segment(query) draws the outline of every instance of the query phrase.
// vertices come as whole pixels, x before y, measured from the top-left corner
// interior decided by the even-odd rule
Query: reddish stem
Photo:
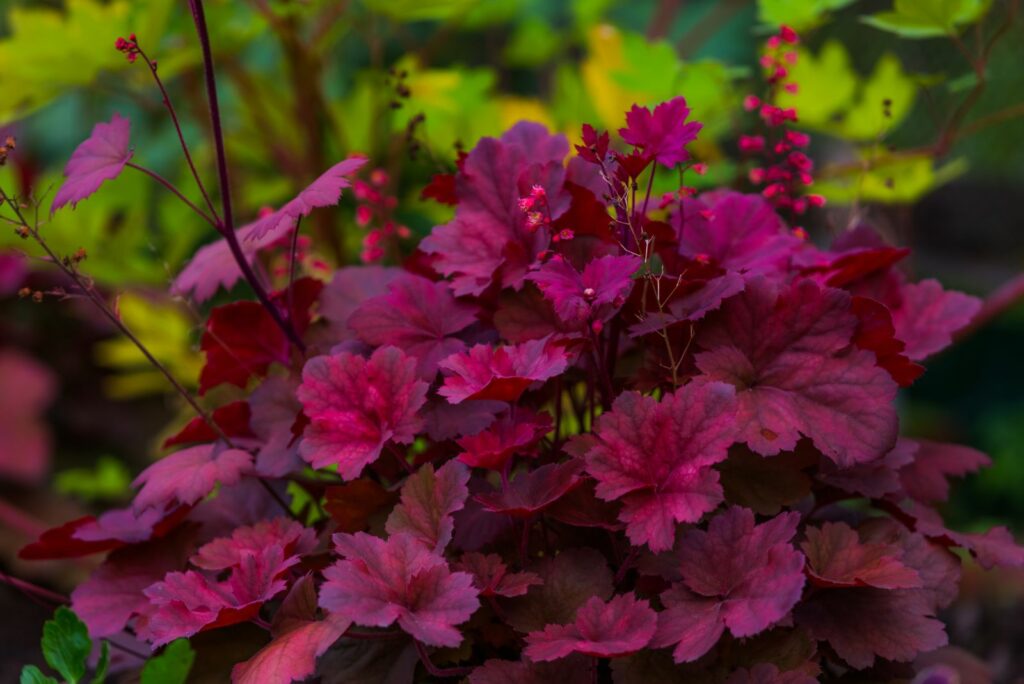
[[[70,603],[67,597],[24,580],[12,576],[0,571],[0,581],[18,589],[26,593],[31,594],[50,602],[59,605],[64,605]]]
[[[129,161],[126,166],[137,170],[151,177],[175,195],[198,215],[219,230],[219,224],[212,218],[193,203],[178,189],[169,181],[155,172],[147,168]]]
[[[425,647],[419,640],[414,639],[415,646],[420,659],[428,673],[433,677],[446,678],[462,677],[471,673],[474,668],[470,667],[440,668],[433,664]]]

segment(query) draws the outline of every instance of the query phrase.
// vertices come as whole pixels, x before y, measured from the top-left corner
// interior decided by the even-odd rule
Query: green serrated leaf
[[[893,10],[862,17],[862,21],[876,28],[897,34],[905,38],[916,39],[946,36],[957,33],[962,27],[974,23],[984,15],[991,5],[991,0],[895,0]]]
[[[848,107],[855,95],[858,79],[851,65],[847,49],[836,40],[828,40],[816,55],[805,49],[799,49],[797,63],[791,67],[790,73],[793,81],[799,85],[796,93],[781,92],[778,98],[778,105],[785,107],[795,107],[799,113],[801,122],[816,127],[827,127],[836,115]]]
[[[132,476],[125,464],[110,456],[104,455],[99,458],[94,468],[73,468],[57,473],[54,483],[55,488],[60,493],[81,498],[88,501],[116,500],[122,498],[128,493]]]
[[[786,25],[800,31],[815,27],[825,20],[829,12],[840,9],[851,4],[855,0],[758,0],[758,16],[761,23],[767,26],[775,27]]]
[[[20,675],[19,684],[60,684],[57,680],[42,673],[42,672],[36,665],[28,665],[23,668]]]
[[[42,651],[47,663],[71,684],[77,684],[86,674],[86,664],[92,645],[86,625],[68,608],[61,606],[56,611],[53,618],[47,621],[43,626]]]
[[[101,641],[101,651],[94,676],[91,681],[91,684],[103,684],[107,674],[110,662],[109,643],[106,641]]]
[[[463,14],[478,4],[479,0],[364,0],[365,5],[371,10],[395,20],[404,22],[430,20],[445,20]]]
[[[865,141],[872,140],[898,125],[909,114],[917,92],[916,81],[905,73],[899,60],[895,55],[886,53],[882,56],[876,64],[874,71],[862,85],[857,104],[846,113],[839,132],[847,138]],[[889,117],[884,116],[884,101],[888,101]]]
[[[179,639],[167,645],[163,652],[147,661],[141,672],[140,684],[185,684],[194,661],[195,655],[187,639]]]

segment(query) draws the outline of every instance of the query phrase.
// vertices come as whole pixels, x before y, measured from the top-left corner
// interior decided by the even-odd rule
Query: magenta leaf
[[[546,380],[563,372],[569,364],[565,349],[549,339],[526,341],[519,345],[495,347],[488,345],[475,345],[466,352],[453,355],[441,362],[440,367],[447,372],[443,385],[437,392],[454,405],[467,400],[488,400],[515,401],[534,383]]]
[[[316,619],[317,599],[312,576],[306,575],[295,583],[275,615],[272,627],[273,640],[249,659],[234,666],[232,673],[232,684],[290,684],[294,681],[303,681],[315,672],[317,658],[322,654],[347,631],[351,621],[333,615],[321,620]]]
[[[248,526],[235,528],[230,537],[224,537],[213,540],[200,547],[190,561],[194,566],[207,570],[223,570],[237,566],[242,563],[247,554],[252,555],[257,554],[269,546],[276,545],[282,549],[286,558],[311,552],[316,547],[316,536],[314,531],[289,518],[281,517]]]
[[[627,535],[634,544],[648,544],[653,551],[667,550],[673,543],[677,522],[696,522],[703,514],[715,508],[723,498],[717,472],[711,466],[726,459],[728,447],[735,439],[734,419],[736,408],[735,392],[725,383],[692,382],[672,394],[666,394],[661,401],[633,392],[622,393],[615,401],[611,411],[598,418],[595,430],[596,440],[585,452],[586,469],[598,481],[596,495],[607,501],[622,499],[620,518],[627,526]]]
[[[697,321],[720,307],[725,300],[743,290],[745,283],[742,276],[734,272],[728,272],[706,282],[698,289],[671,300],[664,311],[647,312],[644,319],[630,327],[629,331],[632,336],[644,335],[684,321]]]
[[[516,454],[528,456],[533,454],[533,446],[552,429],[551,416],[546,413],[536,414],[528,409],[519,409],[514,413],[507,412],[498,418],[486,429],[471,435],[458,439],[457,444],[464,450],[457,458],[469,466],[501,471],[509,460]]]
[[[573,460],[558,464],[549,464],[519,475],[511,480],[508,487],[498,491],[479,494],[474,497],[486,510],[519,518],[529,518],[551,506],[582,482],[579,476],[583,465],[579,460]]]
[[[913,441],[901,438],[889,452],[873,460],[841,467],[827,459],[821,459],[817,476],[821,482],[844,491],[855,493],[868,497],[877,498],[898,494],[902,488],[900,473],[902,469],[913,462],[918,447]]]
[[[423,380],[432,380],[436,374],[440,360],[465,349],[465,343],[454,335],[476,321],[476,307],[457,301],[446,282],[434,283],[420,276],[405,274],[390,282],[387,294],[370,298],[363,302],[347,320],[347,325],[363,341],[373,346],[391,345],[403,350],[407,354],[417,359],[417,372]]]
[[[513,597],[525,595],[531,586],[542,584],[541,578],[533,572],[525,572],[511,573],[498,555],[472,552],[463,555],[454,568],[469,573],[473,576],[474,585],[483,597],[492,597],[496,596]]]
[[[902,589],[922,587],[922,580],[916,571],[901,562],[903,551],[899,546],[880,543],[862,542],[855,530],[840,522],[826,522],[820,527],[808,527],[805,531],[806,538],[801,547],[807,557],[810,577],[815,585],[835,588],[872,587],[883,589]]]
[[[527,633],[540,630],[550,624],[566,624],[573,621],[578,609],[592,597],[597,597],[604,601],[613,595],[613,576],[603,555],[594,548],[567,548],[554,557],[545,557],[532,564],[528,569],[541,577],[542,585],[530,587],[527,595],[508,602],[507,623],[519,632]]]
[[[893,320],[896,330],[896,336],[906,344],[905,353],[912,360],[921,360],[951,345],[954,333],[969,324],[981,307],[980,300],[962,293],[944,290],[936,280],[929,279],[916,283],[903,285],[901,289],[902,304],[893,311]]]
[[[324,571],[325,582],[320,592],[320,605],[335,615],[364,626],[385,627],[397,622],[403,630],[427,645],[455,647],[462,642],[462,636],[456,625],[466,621],[479,606],[472,575],[462,572],[451,572],[443,558],[433,553],[416,538],[407,534],[396,534],[385,540],[362,533],[338,534],[333,537],[337,551],[344,558]]]
[[[613,658],[628,655],[644,648],[654,634],[657,626],[657,617],[647,601],[637,599],[630,594],[615,597],[606,603],[597,597],[592,597],[578,609],[574,622],[566,625],[548,625],[541,631],[527,635],[524,656],[535,661],[547,661],[561,659],[573,653],[581,653],[592,657]]]
[[[565,172],[561,163],[568,151],[568,144],[564,136],[551,136],[541,124],[520,122],[504,134],[501,139],[483,138],[467,156],[456,179],[456,192],[459,200],[454,219],[449,223],[435,227],[431,235],[422,241],[421,249],[438,257],[435,266],[440,272],[451,277],[455,295],[480,294],[495,280],[503,286],[519,287],[530,266],[549,243],[550,236],[545,229],[529,230],[525,213],[519,206],[520,198],[529,195],[533,184],[540,184],[544,189],[554,219],[568,207],[568,198],[562,188]]]
[[[735,384],[739,406],[737,437],[763,456],[794,449],[801,433],[810,438],[820,451],[841,467],[872,460],[888,452],[896,441],[897,417],[892,403],[898,387],[885,370],[877,367],[874,353],[849,347],[858,320],[850,311],[850,296],[841,289],[823,288],[806,279],[780,291],[766,278],[750,279],[743,293],[726,301],[698,332],[697,343],[704,351],[696,355],[696,366],[710,378]]]
[[[683,212],[674,214],[673,219],[679,242],[678,252],[687,258],[706,260],[719,267],[732,271],[755,274],[776,273],[787,268],[790,257],[801,241],[788,232],[784,223],[770,204],[759,195],[725,191],[706,194],[683,203]]]
[[[634,104],[626,114],[627,127],[618,131],[624,141],[642,149],[646,155],[666,167],[671,168],[689,159],[686,145],[695,140],[703,125],[698,122],[686,122],[690,110],[684,97],[677,97],[656,106],[653,112],[646,108]]]
[[[92,130],[91,135],[76,148],[64,169],[65,180],[55,195],[51,208],[51,214],[69,203],[74,207],[80,201],[95,193],[105,181],[115,179],[132,157],[132,151],[129,146],[131,121],[115,113],[109,123],[97,123]]]
[[[296,426],[302,411],[302,406],[296,397],[297,379],[290,377],[270,376],[252,392],[249,399],[250,415],[249,423],[260,443],[255,457],[255,473],[265,477],[281,477],[300,468],[301,464],[298,445],[300,440],[296,433]]]
[[[911,442],[917,446],[911,462],[900,469],[899,476],[903,489],[909,497],[924,503],[935,503],[948,500],[950,486],[947,477],[959,477],[975,471],[982,467],[990,465],[991,461],[985,454],[971,448],[959,445],[938,443],[926,440],[915,440]]]
[[[800,516],[793,512],[781,514],[759,525],[755,524],[753,513],[747,509],[731,507],[711,520],[707,532],[693,528],[684,534],[680,543],[681,572],[682,582],[661,596],[667,609],[659,615],[658,631],[652,643],[657,647],[674,645],[675,662],[687,662],[697,659],[713,646],[726,627],[735,637],[746,637],[759,633],[784,618],[799,600],[804,586],[804,557],[788,542],[795,535]]]
[[[348,325],[348,318],[367,300],[387,294],[389,284],[403,275],[403,271],[397,268],[374,266],[349,266],[337,270],[329,283],[325,286],[321,295],[319,310],[321,317],[328,322],[332,339],[339,341],[354,339],[356,334]]]
[[[404,532],[419,540],[429,549],[441,555],[452,538],[454,527],[453,513],[463,508],[469,493],[467,485],[470,475],[468,467],[457,461],[450,461],[435,472],[433,465],[425,464],[414,474],[408,477],[402,487],[400,502],[393,510],[386,523],[386,531],[392,535]]]
[[[299,219],[307,216],[316,208],[337,205],[343,189],[350,186],[349,177],[365,164],[367,158],[355,156],[339,162],[326,171],[291,200],[272,213],[256,221],[252,226],[251,239],[259,240],[270,234],[285,232]]]
[[[310,422],[304,433],[300,450],[302,457],[316,468],[336,464],[343,479],[349,480],[357,478],[365,467],[377,459],[386,443],[392,441],[403,444],[410,443],[424,423],[417,413],[426,401],[427,383],[418,380],[415,372],[416,362],[395,347],[383,347],[374,352],[368,360],[347,352],[317,357],[307,362],[303,370],[303,380],[297,395]]]
[[[934,613],[923,592],[912,590],[890,591],[872,588],[825,590],[814,594],[794,611],[797,623],[808,628],[816,639],[828,642],[838,655],[851,666],[858,669],[870,668],[876,657],[903,662],[913,660],[917,655],[946,645],[947,637],[942,623],[934,617]]]
[[[195,503],[212,492],[217,484],[230,485],[239,481],[252,468],[252,456],[245,451],[225,447],[221,444],[207,444],[187,448],[166,456],[144,470],[132,484],[137,487],[142,486],[133,503],[136,512],[151,507],[162,508],[172,503],[188,505]]]
[[[577,271],[567,259],[557,255],[529,274],[528,279],[534,281],[546,298],[553,304],[555,311],[564,322],[570,323],[605,321],[611,318],[621,307],[633,286],[632,275],[640,268],[641,260],[631,255],[615,256],[603,256],[587,263],[582,272]]]

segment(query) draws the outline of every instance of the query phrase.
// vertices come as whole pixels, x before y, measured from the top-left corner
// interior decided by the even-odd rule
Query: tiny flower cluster
[[[390,178],[384,169],[374,169],[369,176],[369,182],[358,180],[353,181],[353,193],[358,203],[355,216],[357,225],[368,230],[363,242],[363,247],[360,257],[363,263],[369,264],[378,262],[386,256],[389,242],[410,237],[411,233],[408,227],[393,220],[393,212],[397,205],[397,198],[386,193]]]
[[[118,37],[115,42],[115,49],[125,55],[129,63],[134,63],[141,53],[135,33],[133,33],[126,39],[123,37]]]

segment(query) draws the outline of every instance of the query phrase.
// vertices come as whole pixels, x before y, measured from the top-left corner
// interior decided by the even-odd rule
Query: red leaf
[[[226,448],[219,444],[206,444],[187,448],[167,456],[148,467],[133,481],[133,486],[141,488],[135,498],[133,506],[137,512],[151,507],[161,509],[173,503],[191,505],[210,494],[217,484],[230,485],[239,481],[244,473],[248,472],[252,465],[252,456],[247,452],[236,449]]]
[[[425,464],[414,474],[408,477],[402,487],[400,504],[396,506],[387,520],[386,529],[389,534],[408,533],[436,553],[442,553],[451,540],[454,529],[453,513],[462,509],[468,496],[467,484],[470,476],[468,467],[456,461],[450,461],[435,472],[433,465]]]
[[[480,432],[458,439],[457,444],[464,450],[457,458],[469,466],[501,471],[512,457],[517,454],[525,456],[533,455],[533,445],[552,429],[552,421],[550,415],[546,413],[536,414],[528,409],[520,409],[513,413],[506,413],[493,422],[488,428]]]
[[[579,476],[583,465],[577,459],[563,463],[546,465],[529,472],[522,473],[511,481],[506,489],[490,493],[479,494],[474,498],[487,510],[520,518],[529,518],[544,510],[581,483]]]
[[[454,568],[474,575],[474,585],[480,592],[480,596],[489,597],[496,596],[513,597],[525,595],[531,586],[542,584],[541,577],[531,572],[510,573],[498,555],[472,552],[463,555]]]
[[[806,539],[801,546],[808,559],[811,581],[818,586],[835,588],[850,587],[873,587],[883,589],[904,589],[922,587],[922,580],[916,571],[901,563],[902,551],[898,546],[879,543],[862,542],[859,538],[857,532],[845,524],[826,522],[820,528],[808,527],[805,531]]]
[[[428,185],[421,191],[420,198],[424,200],[433,199],[439,203],[452,206],[458,205],[458,200],[456,192],[456,179],[455,174],[435,174]]]
[[[524,344],[494,348],[489,345],[476,345],[466,352],[451,356],[441,362],[440,367],[448,373],[438,393],[447,398],[450,403],[457,404],[467,400],[496,400],[514,402],[533,384],[553,377],[563,372],[569,364],[564,348],[547,339],[524,342]]]
[[[219,407],[210,414],[212,420],[223,432],[228,438],[248,438],[255,437],[250,428],[250,404],[246,401],[240,400]],[[213,430],[203,418],[197,417],[191,420],[178,432],[165,440],[163,444],[164,448],[186,444],[193,444],[214,442],[220,438],[219,434]]]
[[[851,310],[858,318],[858,326],[852,342],[860,348],[875,352],[878,365],[887,370],[894,380],[902,387],[909,387],[924,371],[924,367],[912,362],[902,353],[906,345],[895,337],[895,330],[889,310],[881,303],[867,297],[853,296],[851,303]]]
[[[339,486],[328,487],[325,493],[324,508],[337,525],[338,531],[351,533],[365,530],[371,517],[379,511],[394,504],[398,499],[398,495],[389,492],[371,479],[359,479]]]
[[[547,625],[544,630],[527,635],[524,656],[535,661],[548,661],[563,658],[575,652],[598,658],[615,658],[635,653],[646,646],[655,632],[657,621],[656,615],[646,600],[638,600],[631,594],[615,597],[606,603],[596,597],[592,597],[579,608],[574,622],[566,625]]]

